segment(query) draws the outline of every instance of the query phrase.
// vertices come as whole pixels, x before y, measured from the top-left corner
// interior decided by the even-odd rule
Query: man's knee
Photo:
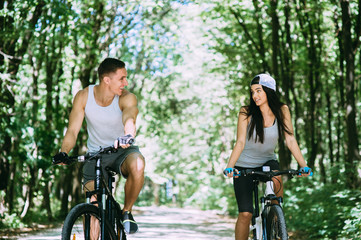
[[[137,153],[133,153],[128,156],[127,157],[121,168],[122,172],[125,176],[133,175],[140,176],[138,175],[143,175],[145,166],[145,162],[144,158],[141,154]]]

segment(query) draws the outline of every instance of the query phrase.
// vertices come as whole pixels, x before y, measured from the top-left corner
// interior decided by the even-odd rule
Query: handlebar
[[[232,172],[234,177],[239,176],[244,176],[255,175],[261,177],[266,177],[267,179],[271,179],[276,176],[285,175],[287,174],[291,176],[299,176],[303,174],[308,174],[309,172],[311,177],[313,174],[312,169],[308,167],[304,167],[306,168],[301,168],[298,170],[291,169],[279,171],[257,171],[253,169],[238,170],[238,174],[235,168],[228,168],[224,171],[225,175]]]
[[[109,146],[107,147],[100,147],[100,148],[97,152],[89,153],[88,153],[84,155],[73,156],[69,156],[69,164],[71,164],[75,162],[84,162],[95,158],[101,154],[109,154],[114,153],[118,151],[114,146]]]
[[[99,151],[92,153],[84,155],[76,156],[68,156],[66,152],[61,152],[55,155],[52,159],[52,161],[54,165],[62,163],[67,165],[71,164],[75,162],[83,162],[89,160],[96,157],[100,154],[105,153],[113,153],[118,151],[116,147],[114,146],[111,146],[107,147],[100,147]],[[115,142],[116,146],[129,145],[133,145],[135,141],[134,137],[130,134],[117,138]]]

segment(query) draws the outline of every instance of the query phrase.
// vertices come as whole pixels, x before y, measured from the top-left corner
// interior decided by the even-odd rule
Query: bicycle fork
[[[250,233],[252,230],[253,234],[253,239],[260,240],[262,239],[262,225],[263,227],[262,221],[262,217],[259,213],[260,209],[259,210],[258,191],[258,180],[254,180],[254,197],[255,207],[254,212],[252,218],[252,224],[250,227]],[[262,210],[264,206],[264,200],[262,204]]]
[[[106,208],[106,189],[102,187],[102,191],[100,193],[100,184],[101,186],[100,177],[102,173],[101,170],[101,162],[99,157],[96,162],[96,166],[95,168],[96,172],[96,176],[94,184],[94,190],[86,193],[86,203],[94,203],[90,200],[94,193],[98,196],[96,201],[100,212],[101,219],[100,220],[100,232],[101,240],[104,240],[105,236],[105,230]],[[90,239],[91,219],[89,215],[85,220],[85,227],[86,231],[85,234],[86,239]]]
[[[250,231],[253,231],[253,235],[254,239],[259,240],[266,240],[267,231],[266,226],[266,221],[268,213],[268,209],[266,209],[266,201],[272,201],[267,197],[272,196],[274,196],[273,186],[273,182],[271,181],[267,181],[266,184],[265,194],[261,199],[261,205],[262,213],[260,214],[259,202],[258,197],[258,183],[259,183],[256,179],[254,182],[254,196],[255,208],[254,213],[252,219],[252,224],[250,227]]]

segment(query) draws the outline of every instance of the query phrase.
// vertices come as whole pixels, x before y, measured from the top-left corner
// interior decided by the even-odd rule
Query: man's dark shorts
[[[122,163],[126,160],[127,156],[133,153],[137,153],[141,155],[142,156],[141,152],[139,151],[139,147],[133,145],[128,148],[124,149],[122,148],[118,148],[118,151],[114,153],[106,154],[102,154],[102,171],[104,175],[105,179],[107,179],[108,178],[107,173],[105,170],[106,167],[109,167],[114,171],[122,175],[121,171],[121,167]],[[83,184],[84,184],[95,179],[95,167],[96,161],[92,160],[85,163],[83,167],[83,179],[84,177]]]
[[[233,178],[234,184],[234,189],[238,207],[239,212],[248,212],[253,213],[253,187],[254,185],[253,180],[253,176],[241,176],[237,178]],[[271,160],[267,162],[262,166],[270,166],[270,170],[280,170],[279,163],[275,160]],[[236,169],[241,170],[250,169],[248,168],[234,167],[237,168]],[[255,168],[256,171],[262,171],[262,167],[258,167],[260,168]]]

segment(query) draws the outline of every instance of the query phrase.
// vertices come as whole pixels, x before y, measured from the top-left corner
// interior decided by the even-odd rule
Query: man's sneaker
[[[132,212],[126,211],[124,212],[123,213],[123,224],[125,231],[129,234],[136,233],[138,230],[138,226],[133,217],[131,213]]]

